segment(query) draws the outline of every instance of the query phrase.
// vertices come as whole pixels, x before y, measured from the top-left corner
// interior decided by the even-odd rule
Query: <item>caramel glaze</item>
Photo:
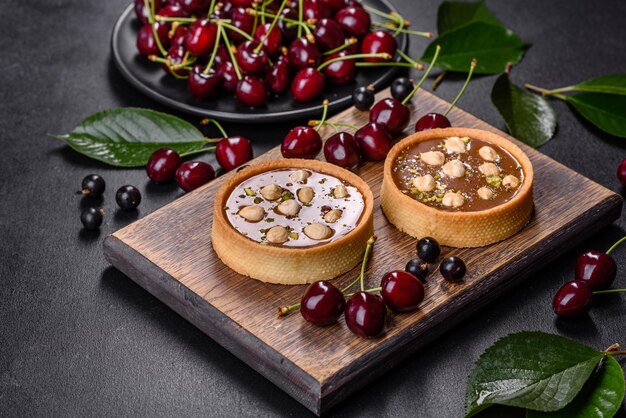
[[[482,211],[498,206],[512,199],[517,193],[524,178],[524,174],[520,164],[509,152],[499,146],[482,140],[465,137],[460,139],[465,143],[465,152],[459,153],[446,149],[444,142],[446,138],[429,140],[417,143],[402,151],[393,166],[393,178],[396,185],[403,193],[429,206],[448,211]],[[459,178],[447,176],[443,173],[443,165],[434,166],[427,164],[420,158],[421,154],[430,151],[438,151],[443,153],[445,157],[444,165],[449,161],[458,159],[464,164],[465,174]],[[417,176],[423,176],[429,174],[434,177],[436,185],[434,191],[424,192],[417,190],[413,181]],[[464,199],[463,205],[459,207],[443,206],[443,197],[446,192],[456,192],[461,194]],[[497,176],[486,177],[478,167],[487,162],[492,162],[501,170]],[[479,151],[484,146],[490,147],[497,153],[496,161],[487,161],[480,156]],[[519,186],[508,188],[502,185],[502,179],[508,175],[514,175],[519,181]],[[493,192],[493,196],[487,200],[480,198],[477,192],[480,187],[486,187]]]
[[[229,223],[244,236],[263,245],[290,247],[311,247],[334,241],[347,234],[356,227],[364,210],[364,198],[357,188],[333,176],[306,170],[311,175],[302,183],[295,182],[288,176],[299,170],[295,169],[276,170],[263,173],[245,180],[231,192],[224,210]],[[330,228],[332,235],[325,239],[319,240],[311,239],[303,232],[305,227],[313,223],[324,224]],[[269,243],[266,236],[267,231],[274,226],[283,226],[289,230],[289,239],[283,243]],[[257,222],[251,222],[243,218],[239,213],[243,207],[257,205],[264,209],[263,219]],[[300,206],[300,212],[294,216],[285,216],[277,210],[278,204],[293,198]],[[273,201],[265,199],[259,190],[268,184],[276,184],[282,188],[281,197]],[[310,187],[315,191],[311,203],[305,204],[299,200],[297,192],[304,187]],[[323,216],[333,209],[338,209],[342,211],[340,218],[334,222],[327,222]],[[333,190],[340,185],[345,186],[349,196],[341,198],[333,197]]]

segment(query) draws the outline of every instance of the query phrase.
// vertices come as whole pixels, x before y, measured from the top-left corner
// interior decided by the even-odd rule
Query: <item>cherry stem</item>
[[[291,25],[297,25],[301,26],[306,30],[315,26],[307,22],[300,22],[297,20],[291,19],[286,17],[271,13],[257,10],[249,8],[251,9],[247,9],[247,13],[254,15],[258,15],[264,17],[274,18],[278,17],[278,19]]]
[[[361,291],[363,292],[370,293],[379,292],[383,289],[380,287],[375,287],[377,288],[372,288]],[[359,292],[355,292],[355,293],[346,294],[345,297],[346,298],[350,298]]]
[[[228,138],[228,134],[225,131],[222,126],[216,119],[210,118],[204,118],[200,123],[201,125],[206,126],[210,124],[214,124],[223,136],[223,138]]]
[[[626,350],[619,350],[617,351],[605,351],[604,354],[610,356],[622,355],[626,355]]]
[[[440,73],[432,84],[431,88],[434,91],[438,88],[443,81],[447,74],[447,70],[445,70]]]
[[[425,81],[432,69],[439,55],[441,48],[439,45],[437,45],[433,58],[426,71],[423,75],[419,82],[416,84],[414,88],[409,94],[402,102],[403,106],[404,105],[409,102],[417,91]]]
[[[301,303],[298,303],[288,306],[279,307],[278,310],[278,316],[281,317],[285,316],[291,312],[291,311],[300,307],[301,305]]]
[[[272,22],[269,28],[259,43],[259,45],[255,48],[254,53],[257,54],[259,53],[263,45],[263,44],[267,39],[274,28],[287,2],[287,0],[283,0],[283,1]],[[263,10],[264,8],[265,2],[264,4],[263,2]]]
[[[416,36],[428,38],[433,38],[433,32],[418,31],[410,30],[404,28],[404,22],[400,24],[397,20],[392,23],[372,23],[371,27],[372,26],[378,28],[387,29],[393,31],[396,37],[399,33],[403,33]]]
[[[218,31],[222,33],[221,34],[223,38],[232,63],[236,73],[238,80],[242,79],[241,73],[232,50],[232,46],[228,37],[225,30],[223,25],[218,26]]]
[[[610,247],[606,252],[607,256],[608,255],[618,246],[625,241],[626,241],[626,236],[625,236],[619,240]]]
[[[598,295],[616,293],[621,293],[626,292],[626,289],[609,289],[607,290],[594,291],[593,294],[594,295]]]
[[[215,42],[211,56],[207,65],[203,72],[203,74],[207,75],[210,71],[213,66],[219,45],[219,36],[218,36],[215,41]],[[220,32],[221,22],[217,21],[218,29],[218,35]]]
[[[402,49],[397,49],[397,52],[401,57],[415,68],[419,70],[423,70],[425,68],[423,64],[419,63],[413,59],[408,55],[401,50]]]
[[[335,53],[339,52],[347,48],[352,45],[356,44],[358,41],[356,38],[352,37],[348,39],[347,39],[345,43],[340,46],[330,50],[323,53],[324,56],[331,55]]]
[[[382,52],[384,53],[365,53],[348,55],[344,56],[340,56],[326,61],[321,64],[316,68],[318,72],[335,62],[349,60],[349,59],[372,58],[380,58],[389,60],[393,57],[390,54]]]
[[[324,120],[323,125],[327,125],[333,127],[337,132],[338,130],[337,126],[338,127],[345,127],[350,128],[356,131],[356,130],[360,129],[356,126],[348,123],[336,122],[325,121]],[[320,120],[311,120],[308,122],[308,126],[314,127],[322,124]]]
[[[238,28],[228,23],[224,23],[224,21],[222,21],[223,26],[241,35],[248,40],[253,40],[253,37],[249,34]]]
[[[151,24],[153,24],[155,20],[155,15],[154,15],[152,6],[149,1],[150,0],[143,0],[144,2],[144,8],[149,11],[148,18],[148,22]]]
[[[144,6],[149,12],[148,19],[152,29],[153,36],[161,55],[165,56],[167,53],[161,42],[160,38],[158,35],[155,23],[155,11],[154,0],[150,4],[148,0],[144,0]]]
[[[166,17],[158,15],[155,15],[155,20],[159,22],[170,23],[179,23],[187,24],[196,22],[198,19],[194,17]]]
[[[388,19],[394,22],[396,22],[400,23],[400,19],[402,19],[402,25],[405,26],[410,26],[410,22],[407,21],[402,18],[403,17],[396,13],[391,14],[383,12],[370,6],[364,5],[363,4],[363,8],[369,12]]]
[[[297,30],[297,38],[301,37],[302,32],[303,14],[303,0],[298,0],[298,22],[300,23]]]
[[[421,64],[414,65],[409,63],[397,62],[357,62],[356,65],[358,67],[400,67],[418,69],[418,70],[423,69],[423,65]]]
[[[470,69],[468,73],[468,75],[464,84],[462,88],[457,95],[446,111],[445,111],[443,115],[447,117],[448,114],[456,104],[461,97],[464,93],[471,79],[473,73],[477,65],[477,59],[473,58],[470,65]]]
[[[526,83],[524,86],[527,89],[534,92],[539,93],[543,96],[553,96],[557,98],[562,100],[566,100],[566,96],[557,93],[553,91],[555,90],[550,90]]]
[[[201,148],[193,151],[191,151],[185,153],[181,153],[180,156],[183,157],[189,156],[206,152],[211,151],[213,151],[217,148],[214,146],[210,147]],[[207,142],[213,142],[213,140],[211,140],[207,139]]]
[[[344,294],[358,282],[361,281],[361,289],[363,292],[364,286],[364,279],[365,267],[367,263],[371,250],[377,238],[376,236],[371,236],[367,242],[367,243],[361,267],[360,275],[352,282],[341,291]]]
[[[323,112],[322,117],[319,123],[315,129],[318,131],[324,124],[325,123],[328,112],[328,108],[329,102],[327,99],[324,99],[323,104]]]
[[[216,0],[211,0],[211,2],[208,11],[208,15],[206,16],[210,17],[213,12],[215,8],[215,6]]]

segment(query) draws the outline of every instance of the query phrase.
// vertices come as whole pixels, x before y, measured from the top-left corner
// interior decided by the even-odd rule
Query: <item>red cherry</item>
[[[588,250],[580,255],[577,259],[575,271],[575,280],[585,282],[594,290],[604,290],[609,288],[616,278],[617,266],[615,260],[608,254],[595,250]]]
[[[204,162],[194,161],[189,161],[181,164],[176,171],[175,178],[180,188],[187,192],[194,190],[203,185],[209,182],[215,178],[215,173],[212,166]]]
[[[288,90],[289,86],[289,78],[290,74],[288,65],[286,59],[282,59],[285,57],[281,56],[274,65],[270,68],[265,77],[265,81],[268,87],[271,92],[278,95],[282,94]]]
[[[216,24],[207,19],[200,19],[190,24],[185,41],[185,46],[189,53],[196,56],[201,56],[209,54],[213,50],[218,34],[218,28]]]
[[[199,14],[209,7],[210,0],[180,0],[180,4],[185,11],[190,14]]]
[[[386,307],[381,296],[359,291],[348,300],[344,313],[346,324],[351,331],[356,334],[365,337],[375,337],[383,330],[386,316]]]
[[[246,75],[237,83],[236,94],[236,99],[244,105],[251,107],[259,107],[264,105],[267,103],[268,95],[268,91],[263,79],[255,76]]]
[[[253,1],[254,0],[230,0],[230,1],[234,6],[239,7],[249,7],[252,5]]]
[[[231,25],[239,29],[248,34],[251,34],[254,26],[255,17],[250,14],[246,12],[246,8],[242,7],[237,7],[232,10],[231,15]],[[233,42],[237,44],[245,40],[244,36],[238,33],[231,30],[227,29],[227,35]]]
[[[242,136],[233,136],[235,137],[224,138],[217,143],[215,151],[216,158],[220,166],[226,171],[230,171],[240,166],[249,161],[253,158],[253,152],[251,144],[249,140]]]
[[[222,80],[222,87],[224,91],[229,92],[234,92],[237,88],[238,82],[239,82],[235,68],[230,60],[225,62],[218,66],[218,74]]]
[[[193,97],[199,100],[206,100],[217,97],[219,93],[219,90],[222,80],[218,73],[215,69],[211,69],[207,74],[204,73],[205,67],[201,65],[195,65],[189,75],[187,82],[189,91]]]
[[[165,58],[169,62],[171,66],[181,65],[184,61],[185,51],[184,47],[171,47],[168,52]],[[166,73],[171,74],[175,74],[179,76],[184,77],[189,73],[189,70],[180,68],[175,70],[171,69],[168,65],[164,64],[162,67]]]
[[[356,74],[356,62],[352,59],[343,59],[345,60],[336,61],[323,68],[323,72],[327,80],[333,84],[338,85],[344,85],[354,81]],[[346,56],[345,52],[342,51],[328,56],[327,60],[335,59],[336,58]]]
[[[391,135],[396,135],[402,132],[408,124],[410,119],[410,112],[409,108],[396,99],[392,98],[385,98],[376,103],[372,108],[369,116],[370,122],[376,123],[384,126]]]
[[[184,25],[179,25],[174,32],[170,39],[170,46],[174,47],[184,46],[186,37],[188,32],[188,26]]]
[[[308,287],[303,296],[301,302],[300,311],[304,319],[309,322],[319,326],[326,326],[335,323],[345,308],[345,299],[340,290],[327,281],[318,281],[313,283]]]
[[[327,139],[324,145],[324,154],[326,161],[344,168],[351,169],[356,167],[360,161],[360,152],[358,143],[354,137],[354,136],[346,132],[338,132]]]
[[[345,43],[345,36],[341,28],[335,20],[329,19],[322,19],[317,21],[313,32],[316,42],[316,44],[321,51],[326,51],[334,49]]]
[[[346,1],[344,0],[326,0],[326,3],[332,8],[335,13],[341,9],[347,6]]]
[[[416,122],[415,132],[418,132],[431,129],[442,128],[446,128],[451,127],[451,124],[447,117],[441,114],[437,113],[429,113],[421,118]]]
[[[157,150],[153,153],[148,161],[146,168],[147,174],[150,179],[155,182],[158,183],[166,182],[174,179],[177,168],[182,164],[182,160],[177,152],[170,148],[165,147]]]
[[[337,12],[335,19],[347,36],[353,36],[359,38],[363,37],[369,32],[371,23],[370,15],[363,9],[359,7],[345,7]]]
[[[587,283],[578,281],[572,281],[566,283],[559,289],[555,295],[552,303],[554,312],[560,317],[569,318],[579,317],[587,314],[591,307],[592,301],[592,289]]]
[[[155,14],[162,17],[168,18],[187,17],[188,15],[183,8],[179,5],[169,5],[162,8]]]
[[[263,73],[267,66],[267,56],[263,48],[256,53],[256,49],[259,44],[257,41],[245,41],[239,45],[236,58],[238,66],[244,74],[256,74]]]
[[[311,43],[306,37],[301,37],[294,40],[290,45],[288,49],[288,55],[289,65],[293,68],[297,70],[309,67],[317,67],[321,61],[321,55],[315,44]]]
[[[384,126],[374,123],[369,123],[360,128],[355,134],[355,138],[359,145],[363,158],[370,161],[379,161],[385,159],[385,158],[391,147],[392,138]]]
[[[621,161],[622,162],[618,165],[617,172],[617,177],[619,181],[623,187],[626,187],[626,159],[625,159]]]
[[[260,42],[263,40],[263,47],[268,56],[272,57],[272,58],[276,57],[280,54],[282,45],[283,37],[281,32],[278,27],[273,27],[269,35],[266,35],[268,31],[272,24],[266,23],[258,26],[254,34],[255,41]]]
[[[402,270],[397,270],[386,273],[383,277],[381,283],[381,294],[387,306],[395,312],[405,312],[417,309],[424,298],[424,287],[421,281],[411,274]]]
[[[325,85],[325,79],[323,75],[314,68],[305,68],[297,72],[291,84],[290,91],[291,95],[294,100],[301,103],[309,102],[321,95]]]
[[[153,28],[151,24],[147,23],[142,26],[139,31],[137,37],[137,48],[140,54],[145,56],[161,54],[160,53],[159,49],[154,37]],[[163,47],[167,48],[169,44],[168,29],[166,25],[155,21],[154,26]]]
[[[333,14],[333,10],[331,6],[323,0],[304,0],[303,5],[303,19],[308,20],[312,19],[317,20],[331,18]]]
[[[314,159],[319,153],[322,148],[322,140],[318,132],[314,128],[302,126],[297,126],[288,132],[281,145],[281,153],[284,158],[295,158]]]
[[[150,10],[145,8],[145,4],[143,0],[134,0],[134,9],[138,19],[144,24],[148,23],[149,21]],[[155,4],[155,10],[161,9],[166,3],[162,0],[154,0]],[[150,7],[151,3],[149,0],[148,4]]]
[[[287,23],[280,18],[277,25],[281,31],[284,41],[290,41],[294,40],[297,36],[297,27],[293,26],[289,27]],[[297,8],[291,8],[287,7],[283,9],[281,15],[285,18],[297,21],[299,17],[298,15]]]
[[[361,46],[361,52],[366,54],[375,53],[388,53],[392,58],[395,54],[397,49],[397,43],[396,38],[386,31],[379,30],[367,34],[363,40]],[[382,58],[364,58],[363,61],[368,62],[380,62],[389,61]]]

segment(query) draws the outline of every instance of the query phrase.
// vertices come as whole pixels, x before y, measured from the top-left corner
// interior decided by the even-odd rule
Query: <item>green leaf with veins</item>
[[[440,35],[455,29],[466,24],[477,21],[481,21],[495,25],[503,26],[499,20],[495,16],[486,6],[484,0],[474,2],[445,1],[439,6],[437,20],[437,28]]]
[[[611,75],[603,76],[588,80],[579,84],[553,90],[554,93],[573,91],[611,94],[626,95],[626,74],[615,74]]]
[[[626,138],[626,95],[619,95],[596,93],[579,93],[567,96],[557,95],[554,96],[567,102],[586,119],[605,132],[618,137]]]

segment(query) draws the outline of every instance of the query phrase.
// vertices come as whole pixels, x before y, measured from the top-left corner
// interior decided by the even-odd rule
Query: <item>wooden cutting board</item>
[[[322,413],[417,350],[422,346],[599,229],[620,216],[622,203],[621,197],[510,137],[460,109],[454,109],[450,115],[453,126],[486,129],[509,138],[527,152],[535,169],[535,212],[529,226],[504,242],[477,249],[443,249],[443,255],[450,253],[462,257],[469,268],[463,283],[449,284],[437,272],[431,275],[426,286],[426,297],[419,310],[408,314],[390,315],[384,335],[376,339],[366,339],[354,336],[347,328],[342,317],[336,325],[320,329],[304,321],[297,312],[285,318],[276,317],[277,307],[298,302],[305,289],[304,285],[291,287],[266,284],[239,275],[224,265],[212,250],[210,236],[214,194],[228,174],[156,211],[107,237],[103,245],[107,260],[156,297],[316,414]],[[370,186],[375,196],[375,230],[378,238],[368,270],[367,287],[378,286],[382,275],[389,270],[402,269],[407,261],[415,256],[415,240],[397,230],[386,219],[378,206],[383,162],[362,164],[356,171]],[[448,103],[421,89],[413,101],[413,118],[431,111],[445,111]],[[351,108],[331,119],[361,125],[366,123],[367,114]],[[339,289],[356,277],[358,268],[334,280]],[[278,147],[259,157],[255,161],[282,158]]]

